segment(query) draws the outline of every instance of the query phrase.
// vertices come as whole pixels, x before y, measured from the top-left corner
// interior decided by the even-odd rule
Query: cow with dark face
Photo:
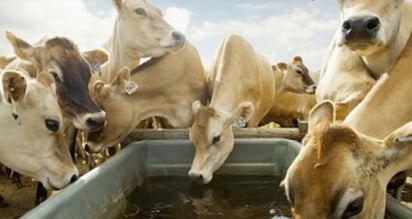
[[[100,129],[106,124],[106,114],[95,102],[89,94],[88,85],[91,75],[91,71],[90,64],[96,63],[101,64],[107,61],[108,57],[106,53],[100,50],[95,50],[81,54],[75,44],[67,38],[59,37],[44,39],[35,45],[31,45],[23,40],[18,38],[12,32],[6,32],[6,36],[13,47],[16,54],[20,59],[16,59],[5,68],[16,68],[19,64],[15,62],[22,62],[22,60],[30,61],[35,67],[35,72],[46,71],[54,76],[56,83],[56,91],[58,98],[58,102],[64,113],[65,118],[69,119],[76,128],[86,131],[95,131]],[[32,71],[27,74],[33,75]]]

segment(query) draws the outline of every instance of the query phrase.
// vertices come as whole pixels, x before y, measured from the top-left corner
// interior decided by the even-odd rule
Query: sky
[[[150,2],[162,10],[166,20],[174,27],[184,33],[189,41],[198,49],[204,65],[208,67],[212,61],[215,52],[224,38],[230,34],[239,34],[249,41],[258,53],[265,55],[272,64],[280,62],[290,62],[294,56],[299,55],[303,58],[304,63],[313,71],[320,69],[328,46],[339,23],[339,13],[336,1],[332,0],[151,0]],[[0,0],[0,55],[13,56],[12,48],[4,37],[5,30],[9,30],[28,42],[33,43],[45,36],[64,36],[71,39],[83,50],[98,48],[110,37],[117,13],[110,0]]]

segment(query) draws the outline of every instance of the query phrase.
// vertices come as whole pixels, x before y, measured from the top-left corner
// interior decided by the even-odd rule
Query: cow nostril
[[[348,21],[343,22],[342,27],[342,31],[345,32],[345,33],[350,31],[352,27],[351,24],[351,22],[347,20]]]
[[[85,144],[84,147],[85,151],[90,154],[91,152],[92,154],[92,152],[89,145],[87,144]]]
[[[73,182],[77,181],[78,177],[76,174],[74,175],[70,178],[70,183],[75,183]]]
[[[203,184],[203,178],[202,174],[196,174],[192,173],[190,174],[189,175],[191,180],[196,183],[199,184]]]
[[[368,31],[373,32],[374,32],[378,31],[380,26],[380,22],[378,18],[377,17],[373,17],[368,20],[367,21],[366,27]]]
[[[106,122],[106,118],[104,117],[89,117],[86,121],[87,126],[89,127],[91,131],[96,131],[104,126]]]

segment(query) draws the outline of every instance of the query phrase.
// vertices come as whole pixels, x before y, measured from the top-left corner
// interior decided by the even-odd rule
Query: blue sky
[[[296,55],[301,55],[304,61],[311,69],[316,70],[320,68],[326,49],[339,22],[339,15],[336,1],[332,0],[203,0],[150,0],[153,4],[157,5],[163,12],[166,18],[173,26],[186,34],[187,38],[197,47],[206,67],[210,64],[215,51],[224,38],[231,33],[240,34],[250,41],[256,50],[267,57],[272,64],[282,61],[289,61]],[[100,47],[110,35],[116,14],[110,0],[1,0],[0,27],[1,34],[7,29],[30,42],[35,42],[45,35],[54,36],[67,36],[77,43],[82,50]],[[4,37],[0,37],[0,55],[11,55],[12,51]]]

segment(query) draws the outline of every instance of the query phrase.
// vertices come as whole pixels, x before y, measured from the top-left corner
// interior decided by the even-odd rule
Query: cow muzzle
[[[362,50],[366,49],[369,45],[374,44],[382,44],[377,39],[378,33],[381,27],[381,23],[378,17],[369,15],[362,16],[357,16],[351,17],[344,21],[341,26],[342,42],[353,50]]]

